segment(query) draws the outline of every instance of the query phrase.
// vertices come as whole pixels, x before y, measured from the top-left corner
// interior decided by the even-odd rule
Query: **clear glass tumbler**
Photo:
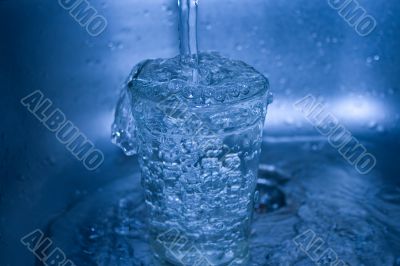
[[[217,89],[208,84],[193,84],[192,82],[172,79],[164,82],[149,80],[139,75],[143,65],[135,68],[120,99],[113,131],[114,141],[129,153],[132,151],[137,152],[140,165],[147,209],[151,245],[158,265],[246,265],[249,259],[249,241],[250,227],[253,210],[259,158],[267,106],[270,99],[268,80],[261,75],[253,83],[233,84],[223,81]],[[206,94],[214,99],[207,101]],[[178,87],[180,92],[171,92]],[[221,93],[221,88],[227,88]]]

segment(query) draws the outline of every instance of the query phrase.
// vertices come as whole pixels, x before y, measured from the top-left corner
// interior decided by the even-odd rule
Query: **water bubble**
[[[243,50],[243,46],[242,45],[238,45],[235,47],[237,51],[242,51]]]
[[[230,95],[232,95],[234,97],[238,97],[240,93],[240,88],[239,88],[235,86],[233,86],[230,90]]]
[[[120,50],[124,48],[124,45],[120,42],[118,42],[110,41],[107,45],[108,48],[112,51],[119,49]]]
[[[241,161],[238,155],[236,154],[227,154],[224,159],[223,162],[223,166],[230,169],[238,169],[240,167]]]
[[[214,98],[216,101],[223,102],[225,100],[226,96],[226,91],[222,89],[215,91],[214,94]]]
[[[161,160],[168,162],[174,162],[178,160],[179,156],[179,151],[178,153],[177,149],[172,149],[171,147],[167,149],[164,149],[160,150],[158,155]]]
[[[269,92],[268,91],[267,104],[268,105],[272,104],[274,100],[274,96],[273,93]]]
[[[162,5],[162,10],[167,13],[168,16],[172,16],[173,14],[174,13],[172,8],[170,8],[172,7],[165,4]]]
[[[247,95],[250,91],[250,90],[247,84],[242,84],[241,89],[241,93],[245,95]]]
[[[115,48],[115,43],[113,42],[109,42],[107,46],[111,51],[115,50],[116,46]]]
[[[184,87],[183,92],[183,96],[188,99],[192,99],[195,98],[195,94],[197,90],[198,92],[197,88],[189,86],[185,86],[187,87]]]
[[[218,158],[203,158],[201,161],[202,167],[206,169],[219,169],[221,166],[221,164]]]
[[[168,88],[170,92],[170,93],[174,94],[180,91],[181,91],[185,84],[185,83],[180,80],[174,79],[172,80],[168,83]]]
[[[193,152],[197,149],[198,145],[198,144],[195,140],[191,139],[189,139],[185,138],[181,143],[183,150],[185,153],[189,153]]]

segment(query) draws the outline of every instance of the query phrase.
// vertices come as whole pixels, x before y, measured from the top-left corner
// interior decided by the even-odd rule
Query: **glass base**
[[[121,179],[89,196],[80,201],[68,211],[51,223],[47,229],[50,233],[55,243],[60,243],[69,258],[74,258],[75,265],[96,265],[100,266],[117,265],[144,265],[159,266],[188,265],[183,262],[182,264],[155,257],[150,245],[146,222],[146,211],[140,181],[140,174]],[[220,266],[250,265],[250,254],[244,257],[231,260]],[[260,204],[256,220],[265,215],[266,206]],[[265,184],[260,184],[259,191],[265,191]],[[199,260],[200,265],[207,265]],[[265,197],[263,193],[260,198]],[[209,265],[214,265],[211,261]]]

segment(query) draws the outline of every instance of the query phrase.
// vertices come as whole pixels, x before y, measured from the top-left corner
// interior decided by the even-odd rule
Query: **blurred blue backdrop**
[[[132,67],[143,59],[176,56],[179,50],[176,1],[162,0],[143,1],[137,0],[100,1],[94,0],[89,1],[108,22],[106,30],[97,37],[92,37],[55,0],[0,0],[0,70],[2,125],[0,129],[0,265],[33,265],[34,257],[18,240],[36,228],[45,228],[53,219],[66,211],[70,205],[118,178],[128,175],[138,169],[134,158],[126,158],[109,140],[114,107],[121,87]],[[320,135],[293,107],[293,103],[310,93],[326,104],[327,108],[361,141],[372,143],[377,159],[378,178],[389,180],[394,187],[399,186],[398,161],[400,118],[400,17],[400,2],[393,0],[385,1],[359,0],[360,5],[377,21],[376,30],[362,38],[326,1],[308,0],[240,0],[200,0],[199,17],[199,46],[202,51],[217,51],[228,57],[242,60],[253,66],[269,78],[275,99],[269,110],[266,126],[266,138],[272,141]],[[106,160],[101,169],[89,173],[20,103],[20,99],[38,88],[58,107],[105,153]],[[287,149],[287,156],[294,156],[293,150]],[[394,224],[399,225],[399,219]]]

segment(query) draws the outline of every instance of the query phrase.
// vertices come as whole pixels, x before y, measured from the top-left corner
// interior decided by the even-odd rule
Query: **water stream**
[[[199,78],[198,61],[198,45],[197,24],[198,0],[178,0],[179,14],[179,28],[180,50],[180,54],[182,63],[192,65],[192,79],[193,83],[197,83]]]

